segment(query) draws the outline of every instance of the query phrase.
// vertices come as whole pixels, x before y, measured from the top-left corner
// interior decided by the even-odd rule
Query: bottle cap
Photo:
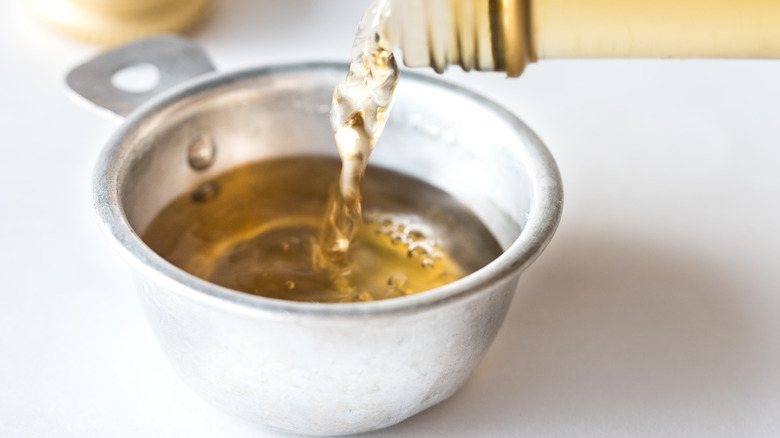
[[[192,26],[205,17],[211,8],[212,0],[34,0],[30,0],[35,9],[44,20],[63,33],[90,42],[103,45],[114,45],[151,34],[182,31]]]

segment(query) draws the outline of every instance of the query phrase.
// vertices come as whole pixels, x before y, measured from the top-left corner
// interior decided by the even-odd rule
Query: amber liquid
[[[174,200],[155,218],[142,236],[150,247],[170,262],[193,275],[232,289],[278,299],[317,302],[344,302],[369,301],[403,296],[425,291],[450,283],[484,266],[501,253],[501,248],[493,236],[467,208],[448,194],[424,182],[385,169],[369,167],[362,186],[365,198],[363,219],[351,243],[349,264],[337,274],[315,269],[321,221],[327,207],[328,187],[338,178],[341,162],[332,158],[291,158],[257,162],[227,172]]]

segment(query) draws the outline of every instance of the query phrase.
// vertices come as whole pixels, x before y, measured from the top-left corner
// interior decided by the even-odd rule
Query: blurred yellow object
[[[181,32],[194,25],[207,15],[212,5],[212,0],[30,0],[36,10],[46,21],[65,34],[94,43],[104,45],[113,45],[155,33],[174,32]]]

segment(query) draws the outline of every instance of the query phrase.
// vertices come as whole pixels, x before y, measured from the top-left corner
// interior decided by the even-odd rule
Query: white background
[[[560,164],[566,191],[565,213],[558,232],[543,256],[526,272],[500,334],[470,381],[451,399],[399,425],[367,436],[473,437],[780,436],[780,86],[780,61],[550,61],[531,66],[520,80],[506,80],[499,75],[449,72],[443,78],[467,86],[500,102],[525,120],[547,144]],[[69,100],[62,83],[67,70],[98,53],[97,48],[55,34],[36,22],[23,1],[0,2],[0,437],[277,436],[224,415],[188,391],[164,360],[140,311],[126,267],[101,236],[91,209],[90,176],[98,151],[117,124]],[[189,35],[206,49],[220,70],[302,60],[346,60],[355,26],[366,2],[312,0],[280,1],[221,0],[214,17]]]

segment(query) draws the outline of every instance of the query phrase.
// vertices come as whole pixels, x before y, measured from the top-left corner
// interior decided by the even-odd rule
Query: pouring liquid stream
[[[337,278],[349,273],[349,247],[362,220],[361,195],[360,189],[370,155],[386,123],[391,108],[394,90],[398,81],[399,70],[392,52],[392,45],[381,32],[389,13],[388,3],[381,0],[372,4],[364,15],[358,27],[352,48],[350,69],[346,77],[337,86],[333,95],[330,120],[342,164],[338,187],[331,190],[326,213],[320,233],[318,251],[315,257],[315,268],[321,271],[327,271]]]

